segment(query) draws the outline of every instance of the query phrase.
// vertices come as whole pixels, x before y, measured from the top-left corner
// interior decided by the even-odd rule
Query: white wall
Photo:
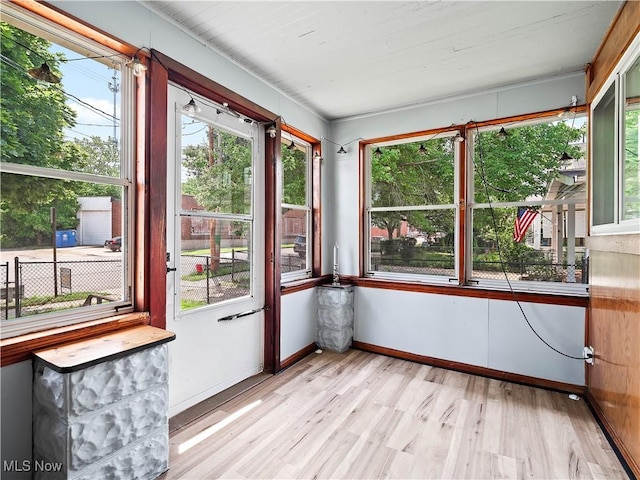
[[[329,218],[323,234],[323,271],[331,272],[331,248],[337,240],[340,248],[340,274],[356,275],[358,271],[358,224],[359,176],[358,139],[370,139],[443,127],[455,124],[465,124],[470,121],[480,121],[560,108],[570,104],[572,95],[576,95],[580,103],[584,101],[584,75],[579,74],[517,85],[476,94],[437,101],[410,108],[332,121],[330,139],[336,143],[351,142],[345,146],[347,154],[336,155],[337,147],[327,142],[323,144],[325,151],[325,172],[330,190],[327,197],[327,204],[323,205],[323,215]]]
[[[356,292],[356,340],[423,355],[584,386],[584,365],[582,361],[566,359],[550,350],[533,335],[524,322],[515,303],[357,287]],[[333,144],[326,156],[328,181],[331,191],[322,213],[330,219],[322,235],[325,240],[323,260],[324,271],[331,271],[331,246],[337,241],[340,248],[340,274],[358,275],[359,223],[359,180],[358,139],[370,139],[461,124],[560,108],[569,104],[573,95],[584,102],[584,75],[577,74],[498,89],[397,110],[334,121],[331,125],[331,141],[340,144],[350,142],[345,148],[348,154],[336,155]],[[581,356],[584,339],[584,308],[528,304],[523,307],[531,313],[532,323],[539,323],[541,335],[561,350],[577,356]]]
[[[281,323],[280,356],[282,361],[306,347],[315,342],[316,330],[316,289],[305,290],[285,295],[281,299]]]
[[[32,458],[32,368],[31,360],[18,363],[0,368],[0,391],[1,437],[0,449],[1,457],[0,469],[4,467],[4,462],[17,461],[21,468],[25,460],[31,462]],[[6,472],[0,476],[15,479],[31,479],[31,472],[18,472],[14,471],[10,473]]]
[[[354,340],[416,354],[576,385],[585,385],[584,361],[566,358],[546,347],[529,328],[515,302],[443,295],[426,294],[357,287],[356,291]],[[558,350],[576,356],[582,356],[585,308],[541,304],[523,303],[522,307],[535,330]]]

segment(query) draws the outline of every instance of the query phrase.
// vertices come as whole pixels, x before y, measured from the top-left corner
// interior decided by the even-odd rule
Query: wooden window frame
[[[281,286],[281,293],[285,294],[307,288],[312,288],[317,283],[316,279],[321,275],[321,241],[322,237],[321,226],[321,171],[322,159],[321,142],[314,137],[294,127],[288,125],[283,122],[281,125],[281,130],[291,135],[308,143],[311,147],[310,151],[311,157],[309,160],[311,164],[310,172],[311,176],[308,184],[311,189],[311,234],[306,236],[312,241],[311,251],[310,278],[292,280]],[[281,204],[282,192],[282,187],[278,192],[278,199]]]
[[[504,125],[557,116],[566,109],[562,108],[465,124],[362,140],[359,144],[359,189],[360,193],[359,204],[359,275],[341,277],[341,281],[358,286],[416,292],[497,299],[504,300],[587,307],[589,302],[588,296],[562,292],[545,292],[505,291],[494,288],[483,288],[469,285],[469,279],[467,273],[469,241],[468,228],[468,187],[469,178],[466,143],[477,128]],[[366,160],[367,148],[372,145],[428,136],[456,130],[466,139],[460,144],[458,178],[460,188],[457,193],[459,206],[457,231],[458,251],[458,284],[453,285],[405,280],[374,279],[366,276],[366,251],[365,244],[368,234],[366,216],[368,178],[366,178]],[[575,114],[584,114],[587,110],[585,105],[574,108]]]
[[[18,335],[0,341],[0,365],[5,366],[31,359],[32,351],[83,339],[91,338],[113,331],[137,325],[150,323],[148,314],[145,310],[145,280],[144,273],[148,264],[148,251],[140,246],[140,240],[143,221],[147,216],[147,198],[144,185],[144,177],[141,176],[145,149],[145,113],[142,108],[144,104],[145,84],[144,79],[136,79],[134,130],[134,147],[132,187],[133,191],[134,205],[130,207],[129,216],[133,218],[133,228],[130,234],[134,248],[138,252],[130,265],[133,272],[131,299],[133,303],[133,313],[109,315],[105,317]],[[147,64],[147,54],[138,48],[98,29],[56,8],[45,3],[22,0],[12,0],[12,4],[62,29],[83,37],[122,55],[132,57],[136,55],[143,63]]]

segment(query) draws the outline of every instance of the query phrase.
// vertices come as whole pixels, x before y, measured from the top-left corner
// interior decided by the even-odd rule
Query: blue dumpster
[[[69,247],[73,247],[77,246],[76,230],[63,230],[59,231],[56,231],[56,247],[59,248]]]

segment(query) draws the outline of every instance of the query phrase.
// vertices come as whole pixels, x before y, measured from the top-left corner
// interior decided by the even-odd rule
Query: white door
[[[193,97],[185,91],[170,85],[169,96],[167,242],[167,329],[175,332],[177,337],[170,347],[170,416],[175,414],[263,370],[264,328],[264,201],[264,128],[223,108],[198,97],[194,101],[197,107],[187,115],[184,110]]]

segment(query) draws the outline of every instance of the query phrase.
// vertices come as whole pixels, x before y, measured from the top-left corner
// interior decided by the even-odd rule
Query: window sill
[[[313,288],[316,286],[326,284],[331,282],[331,275],[323,275],[323,276],[311,278],[288,282],[281,285],[281,294],[284,295],[289,294],[300,291]]]
[[[587,307],[589,302],[589,296],[548,293],[539,293],[493,289],[489,289],[476,286],[468,286],[418,283],[408,282],[345,276],[341,278],[341,282],[357,286],[413,292],[481,298],[500,300],[561,305]]]
[[[0,366],[5,366],[31,359],[33,351],[48,348],[53,348],[62,344],[86,339],[110,332],[138,325],[149,324],[149,314],[145,312],[137,312],[113,316],[105,318],[27,334],[9,338],[0,341]]]

